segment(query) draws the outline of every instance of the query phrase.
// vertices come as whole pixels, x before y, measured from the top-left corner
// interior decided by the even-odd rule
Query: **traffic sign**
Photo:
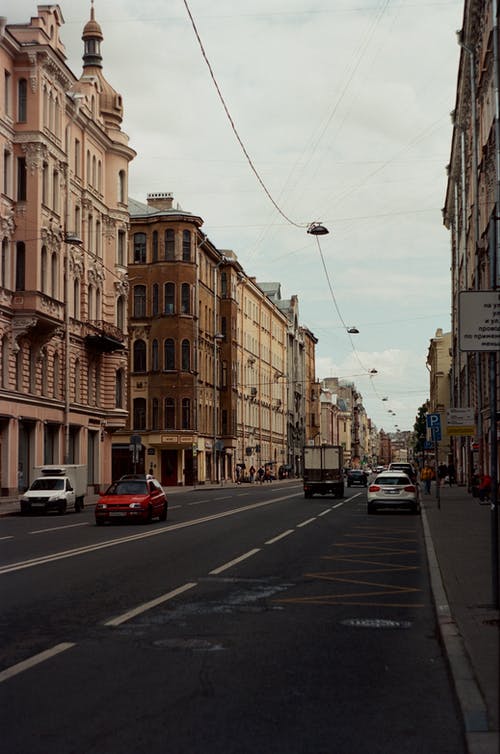
[[[428,413],[426,417],[426,422],[427,428],[431,429],[431,437],[434,442],[441,441],[441,417],[439,413]]]

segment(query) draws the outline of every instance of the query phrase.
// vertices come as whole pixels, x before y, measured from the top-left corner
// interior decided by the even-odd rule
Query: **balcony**
[[[85,330],[85,340],[88,347],[101,353],[110,353],[114,351],[125,349],[124,336],[123,332],[114,325],[106,321],[99,320],[86,323]]]
[[[12,310],[14,315],[13,328],[16,337],[25,334],[29,331],[31,335],[43,341],[51,337],[57,329],[64,324],[64,305],[59,301],[44,293],[33,291],[16,291],[12,297]]]

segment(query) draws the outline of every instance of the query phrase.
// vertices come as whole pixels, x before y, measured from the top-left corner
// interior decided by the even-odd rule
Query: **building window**
[[[164,345],[164,370],[175,370],[175,344],[173,339],[166,339]]]
[[[166,283],[164,287],[165,295],[165,314],[175,314],[175,283]]]
[[[165,398],[164,409],[164,429],[175,429],[175,404],[173,398]]]
[[[134,233],[134,263],[139,264],[146,264],[146,235],[143,233]]]
[[[25,246],[24,242],[16,242],[16,257],[15,280],[15,291],[25,291]]]
[[[191,232],[188,230],[184,230],[182,240],[182,260],[186,262],[191,262]]]
[[[116,371],[115,384],[115,408],[123,408],[123,399],[124,377],[124,373],[123,369],[119,369]]]
[[[45,294],[47,293],[47,288],[48,282],[47,284],[48,273],[47,266],[48,268],[47,254],[47,250],[45,246],[43,246],[41,252],[41,292]]]
[[[142,285],[134,286],[134,317],[138,318],[146,316],[146,286]]]
[[[11,115],[11,74],[5,70],[4,73],[4,110],[6,115]]]
[[[53,170],[52,179],[52,208],[54,212],[58,213],[59,205],[59,176],[58,171]]]
[[[188,283],[183,283],[181,287],[181,314],[190,314],[190,287]]]
[[[223,271],[222,273],[221,271],[221,296],[224,298],[228,297],[227,296],[227,272]]]
[[[158,233],[157,231],[153,231],[152,238],[152,261],[157,263],[158,259],[158,250],[159,246],[158,237]]]
[[[126,256],[125,252],[126,246],[126,233],[122,230],[118,230],[117,247],[117,263],[121,266],[125,266],[126,262]]]
[[[146,372],[146,344],[144,340],[135,340],[133,348],[133,371],[138,373],[142,373]]]
[[[183,340],[181,346],[181,367],[183,371],[189,371],[191,367],[190,350],[190,342],[187,340]]]
[[[189,398],[183,398],[182,401],[182,429],[191,429],[191,402]]]
[[[9,388],[9,355],[10,351],[8,343],[8,337],[5,335],[2,339],[1,343],[2,347],[2,352],[1,356],[2,360],[1,370],[2,388]]]
[[[3,238],[2,242],[1,251],[1,258],[0,265],[1,263],[0,276],[0,286],[4,288],[7,287],[7,263],[9,248],[9,243],[7,238]]]
[[[152,297],[152,316],[158,316],[159,312],[159,285],[155,283],[153,286]]]
[[[26,159],[23,157],[17,157],[17,197],[18,201],[26,201],[27,184],[27,180]]]
[[[81,145],[79,140],[75,138],[74,145],[74,172],[77,177],[80,177],[81,173]]]
[[[135,398],[133,402],[133,430],[146,430],[146,400],[143,398]]]
[[[118,201],[121,203],[126,203],[126,175],[124,170],[120,170],[118,176]]]
[[[117,326],[119,330],[124,331],[125,327],[124,328],[125,322],[125,300],[123,296],[119,296],[117,303]]]
[[[175,237],[174,230],[168,228],[165,232],[165,260],[169,261],[173,261],[175,258]]]
[[[56,298],[58,294],[58,263],[57,254],[54,252],[51,257],[51,281],[50,294],[52,298]]]
[[[154,339],[152,343],[152,363],[151,367],[153,371],[159,371],[159,353],[158,340]]]
[[[152,401],[152,430],[156,430],[160,429],[159,422],[159,402],[158,398],[153,398]]]

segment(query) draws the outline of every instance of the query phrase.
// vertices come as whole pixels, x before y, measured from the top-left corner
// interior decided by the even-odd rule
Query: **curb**
[[[498,754],[499,746],[498,732],[489,730],[487,710],[484,700],[476,680],[472,666],[461,636],[449,605],[424,506],[421,513],[431,584],[441,641],[447,656],[456,694],[463,718],[468,754]]]

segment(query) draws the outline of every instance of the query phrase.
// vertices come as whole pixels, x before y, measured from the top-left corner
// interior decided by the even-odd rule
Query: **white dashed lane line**
[[[105,622],[104,625],[108,626],[115,627],[155,607],[168,601],[176,596],[197,586],[197,582],[190,582],[176,589],[175,589],[148,602],[138,606],[116,617]]]
[[[284,532],[265,542],[266,545],[270,545],[288,536],[294,532],[293,528]]]
[[[308,519],[296,525],[296,528],[300,528],[305,526],[313,522],[317,519],[317,517],[313,517],[313,518]]]
[[[62,652],[75,646],[74,643],[65,642],[57,645],[50,649],[44,651],[12,666],[6,669],[0,673],[0,683],[13,677],[61,653]]]
[[[260,548],[255,548],[237,558],[236,558],[209,572],[210,575],[217,575],[228,569],[234,565],[242,561],[247,559],[260,551]]]

